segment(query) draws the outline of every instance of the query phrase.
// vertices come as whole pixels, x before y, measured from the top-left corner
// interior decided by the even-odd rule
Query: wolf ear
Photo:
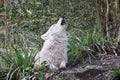
[[[49,37],[49,33],[47,31],[45,34],[41,35],[41,37],[43,40],[47,40]]]

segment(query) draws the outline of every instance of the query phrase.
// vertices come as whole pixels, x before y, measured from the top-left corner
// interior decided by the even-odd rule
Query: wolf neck
[[[67,36],[66,32],[59,32],[61,33],[54,34],[54,36],[53,37],[58,40],[60,41],[61,40],[67,40]]]
[[[62,46],[67,44],[67,37],[66,33],[56,33],[58,34],[53,34],[50,39],[47,40],[50,41],[50,44],[57,44],[55,45],[59,44],[57,45],[62,45]]]

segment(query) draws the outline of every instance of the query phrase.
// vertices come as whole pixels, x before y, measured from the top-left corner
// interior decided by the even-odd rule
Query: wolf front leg
[[[66,67],[66,62],[64,61],[62,61],[59,67],[61,69],[67,68]]]

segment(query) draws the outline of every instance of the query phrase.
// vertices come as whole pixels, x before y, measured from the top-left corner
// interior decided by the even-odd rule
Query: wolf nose
[[[62,18],[61,25],[65,25],[66,23],[64,18]]]

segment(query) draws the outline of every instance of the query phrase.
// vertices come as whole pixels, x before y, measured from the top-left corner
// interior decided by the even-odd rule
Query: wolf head
[[[49,39],[51,36],[52,35],[56,34],[60,34],[66,32],[67,25],[65,19],[64,18],[60,18],[57,23],[52,25],[46,33],[42,35],[41,36],[42,39],[45,40]]]

